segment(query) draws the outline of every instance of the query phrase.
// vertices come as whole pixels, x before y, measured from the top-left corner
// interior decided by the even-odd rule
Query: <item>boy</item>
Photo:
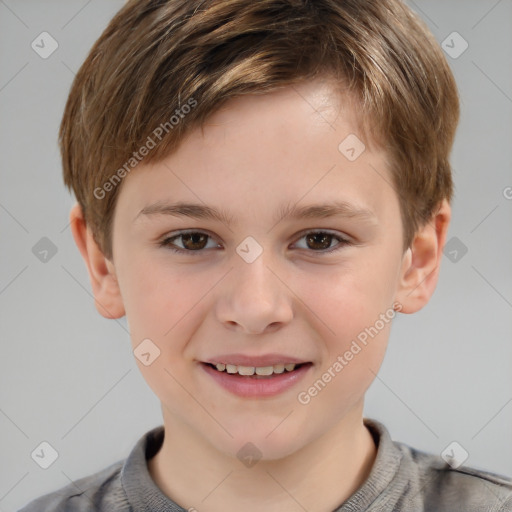
[[[79,200],[70,213],[73,236],[88,268],[98,312],[108,318],[127,317],[136,363],[162,404],[164,425],[144,434],[127,459],[29,504],[23,511],[83,510],[120,511],[285,511],[512,510],[512,481],[491,474],[450,464],[391,440],[383,424],[363,418],[364,395],[382,363],[394,315],[421,310],[434,292],[450,217],[452,185],[449,157],[460,112],[455,82],[436,40],[400,0],[264,0],[257,2],[226,0],[133,0],[123,7],[97,42],[76,77],[65,110],[60,132],[65,181]]]

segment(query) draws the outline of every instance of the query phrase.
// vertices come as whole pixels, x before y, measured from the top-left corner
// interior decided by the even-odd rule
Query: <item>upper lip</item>
[[[219,355],[205,361],[203,362],[215,365],[216,364],[228,364],[237,366],[258,367],[273,366],[279,364],[289,364],[287,363],[301,364],[309,362],[289,355],[272,353],[258,356],[250,356],[242,354],[229,354]]]

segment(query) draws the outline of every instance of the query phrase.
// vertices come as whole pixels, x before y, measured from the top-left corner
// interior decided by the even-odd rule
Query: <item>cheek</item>
[[[314,312],[328,338],[343,340],[354,337],[364,328],[374,324],[381,314],[386,313],[393,304],[395,292],[395,284],[392,278],[394,272],[378,261],[374,261],[365,266],[362,261],[321,275],[317,274],[314,279],[309,277],[297,284],[298,294],[308,308]]]
[[[360,398],[375,377],[384,357],[392,323],[395,313],[392,307],[394,296],[393,270],[384,257],[367,265],[362,260],[339,271],[329,273],[316,280],[316,287],[307,287],[304,282],[301,291],[304,302],[315,315],[307,315],[314,323],[314,329],[322,338],[324,346],[321,361],[319,389],[326,383],[325,399],[337,403],[344,402],[347,406]]]
[[[127,319],[129,319],[130,335],[137,365],[144,379],[156,395],[172,409],[178,411],[180,407],[190,407],[179,383],[186,380],[185,354],[187,345],[197,327],[200,316],[204,314],[204,306],[202,298],[215,281],[212,276],[203,276],[196,273],[190,275],[181,268],[152,260],[150,265],[141,260],[132,259],[129,268],[125,269],[128,280],[124,281],[124,295]],[[150,351],[158,355],[147,366],[143,358],[136,356],[147,351],[145,347],[149,338]]]
[[[201,299],[207,290],[213,286],[215,282],[213,276],[194,273],[191,277],[181,267],[158,261],[153,258],[151,262],[140,257],[131,259],[128,265],[121,265],[120,282],[122,282],[122,294],[130,329],[130,333],[134,347],[143,339],[150,338],[164,351],[169,347],[177,347],[176,342],[180,343],[175,333],[181,332],[190,320],[197,312]]]
[[[342,418],[349,410],[363,399],[364,394],[375,378],[383,361],[391,328],[395,313],[391,305],[381,300],[372,300],[372,295],[365,294],[363,290],[354,291],[354,287],[338,287],[331,296],[325,296],[317,301],[317,305],[324,305],[318,309],[322,320],[316,323],[315,330],[321,335],[324,348],[319,367],[310,382],[305,382],[301,389],[303,394],[297,397],[300,404],[311,404],[316,415],[324,415],[326,406],[331,412],[333,421]]]

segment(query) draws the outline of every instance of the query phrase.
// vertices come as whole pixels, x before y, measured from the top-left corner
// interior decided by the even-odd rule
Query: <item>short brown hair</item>
[[[97,242],[107,258],[112,259],[111,225],[121,180],[137,162],[133,155],[154,140],[157,127],[162,127],[161,139],[145,155],[144,162],[157,162],[167,156],[193,127],[199,126],[228,99],[245,94],[261,94],[317,76],[332,76],[358,99],[364,133],[387,150],[392,166],[393,185],[399,197],[405,236],[404,247],[409,246],[418,227],[428,221],[443,199],[451,200],[453,187],[449,157],[459,116],[459,100],[455,80],[439,45],[424,23],[401,0],[130,0],[114,17],[94,46],[77,74],[70,91],[60,129],[64,182],[74,192]]]

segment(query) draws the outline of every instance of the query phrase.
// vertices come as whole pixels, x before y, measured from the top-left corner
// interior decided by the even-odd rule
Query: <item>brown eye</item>
[[[160,246],[167,248],[179,253],[198,254],[202,254],[206,250],[219,248],[219,245],[215,243],[214,239],[206,233],[189,231],[166,238],[159,243]]]
[[[325,250],[330,248],[333,239],[333,235],[326,233],[313,233],[306,236],[306,240],[309,248],[316,250]]]
[[[189,250],[198,250],[202,249],[206,246],[209,236],[202,233],[189,233],[180,235],[182,239],[182,243],[185,248]]]
[[[298,241],[293,245],[297,248],[318,253],[319,255],[332,253],[338,250],[340,250],[347,246],[353,245],[352,241],[337,234],[330,233],[326,231],[317,230],[304,233]]]

